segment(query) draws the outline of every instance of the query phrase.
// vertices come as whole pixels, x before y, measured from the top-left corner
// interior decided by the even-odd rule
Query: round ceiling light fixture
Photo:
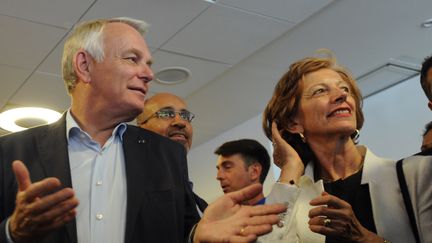
[[[432,26],[432,19],[428,19],[428,20],[423,21],[421,25],[422,28],[431,28]]]
[[[172,84],[178,84],[184,82],[190,78],[191,72],[189,69],[182,67],[169,67],[158,70],[155,74],[154,80],[159,83],[171,85]]]
[[[34,107],[24,107],[22,108],[17,108],[8,110],[0,114],[0,127],[8,131],[13,132],[21,131],[27,129],[32,126],[38,125],[49,124],[58,120],[62,115],[58,112],[50,109]],[[19,126],[23,124],[25,125],[29,124],[31,125],[25,126]],[[19,123],[20,125],[16,124]]]

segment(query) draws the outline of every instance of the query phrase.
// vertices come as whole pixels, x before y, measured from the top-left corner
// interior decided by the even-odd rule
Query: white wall
[[[432,113],[427,106],[428,101],[420,85],[419,76],[418,76],[368,98],[364,102],[363,110],[365,115],[365,123],[360,134],[360,143],[365,144],[377,155],[383,157],[391,158],[396,160],[410,155],[419,152],[422,140],[422,135],[425,124],[432,120]]]
[[[421,137],[425,124],[432,120],[432,113],[427,107],[427,100],[420,86],[419,79],[420,78],[416,77],[370,97],[364,100],[363,110],[365,117],[365,122],[360,137],[360,144],[365,144],[378,156],[397,159],[407,156],[420,151]],[[190,176],[194,183],[194,191],[205,199],[210,202],[222,194],[218,181],[216,179],[216,156],[212,153],[218,146],[227,141],[235,139],[246,138],[250,138],[255,139],[262,143],[271,154],[271,144],[265,136],[261,127],[261,115],[258,116],[249,120],[203,144],[192,149],[189,153],[189,164]],[[279,175],[279,170],[275,168],[269,172],[264,188],[264,195],[268,194],[272,184]]]

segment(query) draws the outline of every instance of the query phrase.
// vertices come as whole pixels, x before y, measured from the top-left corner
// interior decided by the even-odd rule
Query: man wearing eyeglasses
[[[146,100],[145,103],[143,112],[137,117],[137,124],[141,127],[159,134],[183,145],[188,152],[192,144],[193,130],[191,123],[195,116],[194,114],[187,110],[187,105],[185,101],[176,95],[169,93],[159,93]],[[204,211],[208,204],[204,200],[194,193],[194,197],[200,214]],[[185,168],[187,174],[187,164]]]
[[[71,100],[71,106],[57,123],[32,128],[22,132],[0,137],[0,243],[41,242],[87,242],[91,243],[104,242],[153,242],[182,243],[191,238],[196,242],[242,242],[255,240],[257,236],[271,231],[271,225],[279,221],[277,214],[287,210],[283,205],[268,205],[261,207],[252,207],[239,204],[259,192],[260,187],[250,187],[241,192],[223,196],[210,206],[200,220],[195,209],[191,191],[184,172],[186,157],[183,148],[155,133],[125,124],[141,113],[148,90],[148,84],[153,78],[151,54],[144,39],[147,23],[129,18],[115,18],[94,20],[77,25],[66,40],[63,58],[63,75]]]
[[[157,133],[183,145],[188,152],[192,144],[193,130],[191,123],[194,117],[194,114],[187,110],[187,103],[178,96],[168,93],[159,93],[146,100],[145,103],[143,112],[137,117],[137,124],[141,127]]]

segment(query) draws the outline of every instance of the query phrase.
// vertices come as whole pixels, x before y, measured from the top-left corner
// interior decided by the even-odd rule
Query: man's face
[[[178,113],[172,118],[160,118],[154,114],[162,110],[169,110],[177,112],[188,111],[186,103],[178,97],[171,94],[165,93],[163,94],[158,94],[154,96],[149,100],[145,103],[144,112],[140,115],[143,121],[149,119],[144,123],[138,125],[141,127],[150,130],[168,138],[181,144],[182,144],[188,152],[192,144],[193,133],[193,129],[190,122],[186,120],[182,119]]]
[[[103,34],[104,60],[100,63],[90,57],[89,62],[89,79],[95,92],[91,93],[96,97],[91,105],[96,107],[101,106],[107,107],[110,111],[112,115],[126,116],[130,120],[140,113],[148,90],[148,84],[153,78],[153,73],[150,67],[151,63],[151,55],[145,42],[141,34],[129,25],[122,23],[110,23],[105,26]]]
[[[431,149],[432,147],[432,130],[430,130],[424,135],[421,148],[421,151],[426,151],[424,150]]]
[[[220,181],[220,185],[224,193],[227,193],[239,190],[254,183],[255,182],[253,172],[251,169],[251,166],[247,167],[243,158],[241,154],[234,154],[230,156],[225,156],[219,155],[217,161],[217,177],[216,179]]]

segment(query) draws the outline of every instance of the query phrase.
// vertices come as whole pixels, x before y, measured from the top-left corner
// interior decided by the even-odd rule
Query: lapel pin
[[[145,143],[145,139],[140,139],[139,138],[138,143],[141,144]]]

